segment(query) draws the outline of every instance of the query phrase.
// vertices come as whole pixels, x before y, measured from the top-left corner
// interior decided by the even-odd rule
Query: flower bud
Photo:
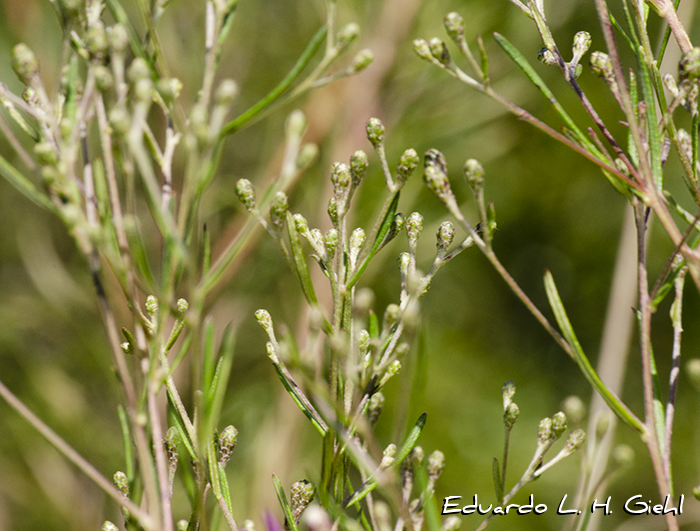
[[[569,434],[567,439],[565,449],[566,447],[567,452],[572,453],[577,450],[581,448],[585,441],[585,432],[581,429],[577,429]]]
[[[581,58],[589,49],[591,45],[591,37],[589,33],[585,31],[580,31],[575,34],[572,49],[573,54],[572,63],[577,65]]]
[[[348,73],[353,74],[357,73],[365,69],[373,63],[375,56],[372,50],[368,49],[362,49],[354,56],[348,68]]]
[[[276,232],[281,233],[285,225],[285,221],[288,210],[288,200],[287,195],[280,190],[276,195],[270,208],[270,213],[271,223]]]
[[[512,429],[519,416],[519,408],[515,402],[509,402],[505,408],[504,415],[504,424],[507,429]]]
[[[415,150],[413,149],[407,149],[401,156],[397,170],[396,177],[396,182],[401,185],[406,182],[417,166],[420,160]]]
[[[416,54],[422,59],[432,62],[433,58],[431,52],[429,43],[423,39],[415,39],[413,42],[413,49]]]
[[[586,407],[582,400],[577,396],[571,395],[564,400],[562,407],[568,418],[570,418],[574,425],[579,424],[583,419],[586,413]]]
[[[255,531],[255,523],[251,520],[248,519],[243,522],[243,530],[248,531]]]
[[[107,36],[104,25],[100,20],[90,25],[85,36],[85,44],[88,51],[92,57],[97,60],[102,60],[107,52],[109,47]]]
[[[444,21],[444,26],[447,33],[453,41],[457,42],[464,38],[465,24],[464,20],[458,13],[454,12],[450,12],[445,16]]]
[[[144,78],[136,81],[134,88],[134,95],[137,101],[144,103],[150,103],[153,98],[153,81],[149,78]]]
[[[338,243],[338,234],[337,230],[332,228],[327,231],[325,237],[325,246],[327,255],[329,260],[332,260],[335,255],[336,250]]]
[[[309,231],[308,222],[303,215],[297,213],[293,215],[293,219],[295,227],[298,233],[305,237],[310,235]]]
[[[324,250],[324,241],[323,234],[320,229],[316,228],[310,229],[310,235],[313,242],[313,245],[316,250],[316,248]]]
[[[189,306],[188,302],[185,298],[182,298],[178,299],[176,304],[177,312],[181,314],[184,314],[187,310]]]
[[[182,519],[176,522],[176,531],[187,531],[189,527],[189,521],[184,519]]]
[[[539,50],[538,55],[538,60],[542,63],[547,66],[554,66],[558,64],[556,57],[553,52],[552,52],[546,47],[544,47]]]
[[[402,277],[403,278],[407,277],[409,273],[409,268],[411,260],[409,253],[405,252],[400,253],[398,260],[399,267]]]
[[[339,202],[344,202],[347,197],[352,181],[351,172],[347,165],[341,162],[337,162],[333,164],[331,171],[331,179],[334,189],[334,195]]]
[[[239,179],[236,185],[236,194],[241,203],[243,204],[248,212],[253,212],[256,208],[255,192],[251,182],[247,179]]]
[[[340,52],[349,46],[349,45],[357,39],[360,33],[360,26],[356,23],[352,22],[345,25],[339,32],[337,36],[337,47]]]
[[[388,367],[385,373],[380,380],[378,385],[381,389],[391,378],[400,372],[401,366],[401,362],[398,360],[394,360]]]
[[[450,64],[451,58],[448,50],[444,42],[440,39],[436,37],[429,41],[429,46],[432,57],[442,64],[446,66]]]
[[[225,106],[229,106],[238,94],[239,88],[236,82],[230,79],[223,79],[217,88],[215,98],[216,105]]]
[[[395,444],[392,443],[387,446],[383,452],[383,456],[382,460],[380,464],[380,468],[384,470],[392,466],[395,460],[394,456],[396,453],[397,448]]]
[[[370,118],[367,124],[366,129],[368,139],[372,144],[375,148],[379,145],[384,143],[384,137],[385,129],[381,121],[377,118]]]
[[[110,48],[113,53],[120,54],[124,52],[128,44],[129,38],[128,29],[121,22],[107,28],[106,34],[108,43]]]
[[[553,439],[552,418],[545,418],[540,421],[537,438],[539,443],[543,443]]]
[[[303,513],[313,499],[315,494],[315,488],[313,484],[307,480],[296,481],[291,488],[290,499],[290,506],[295,523],[298,525],[301,517]]]
[[[700,391],[700,358],[693,358],[688,361],[685,366],[687,376],[696,389]]]
[[[422,466],[425,458],[425,453],[421,446],[415,445],[409,454],[409,458],[413,464],[418,466]]]
[[[355,187],[359,186],[366,173],[368,166],[368,158],[365,152],[361,150],[357,150],[352,156],[350,160],[350,170],[352,178],[352,186]]]
[[[159,303],[155,296],[149,295],[146,300],[145,305],[146,311],[151,317],[156,316],[159,308]]]
[[[423,178],[426,185],[444,204],[454,200],[447,175],[447,170],[445,158],[439,151],[432,149],[425,153],[424,168],[424,174]]]
[[[114,82],[112,74],[109,68],[102,65],[96,65],[93,70],[96,84],[98,89],[101,93],[105,93],[112,89]]]
[[[258,309],[254,315],[258,322],[266,332],[271,331],[273,327],[273,323],[270,315],[268,311],[264,309]]]
[[[105,521],[101,527],[101,531],[119,531],[119,529],[115,524],[110,521]]]
[[[453,240],[455,232],[453,225],[449,221],[445,221],[439,226],[437,233],[437,254],[440,259],[445,257]]]
[[[329,217],[333,225],[336,226],[338,225],[339,217],[338,206],[337,201],[335,197],[331,197],[328,204],[328,211]]]
[[[34,153],[41,164],[44,165],[55,166],[58,162],[58,156],[55,149],[53,145],[45,141],[36,143],[33,149]]]
[[[441,526],[442,531],[457,531],[461,526],[461,519],[455,515],[451,515],[444,519],[442,523],[442,528]]]
[[[127,71],[127,78],[132,85],[136,85],[139,80],[146,79],[150,79],[150,71],[149,67],[147,63],[143,58],[137,56],[131,63]]]
[[[467,181],[470,187],[475,191],[483,186],[484,178],[484,168],[478,160],[474,159],[468,159],[463,166],[463,170]]]
[[[296,109],[289,115],[286,121],[285,126],[286,134],[290,137],[301,137],[306,129],[307,125],[307,121],[304,114],[300,109]]]
[[[607,80],[613,80],[614,78],[612,63],[609,56],[603,52],[596,51],[592,53],[589,60],[592,71],[596,76],[604,78]]]
[[[439,450],[435,450],[429,457],[427,466],[428,470],[428,483],[434,487],[435,483],[442,473],[444,469],[445,465],[445,457],[443,453]]]
[[[406,229],[409,242],[409,246],[411,249],[415,249],[418,239],[419,238],[423,228],[423,218],[421,214],[417,212],[412,212],[408,217],[406,221]]]
[[[552,427],[554,438],[559,439],[564,432],[566,431],[567,427],[567,419],[565,414],[560,411],[553,416],[552,421]]]
[[[359,227],[352,231],[349,241],[349,254],[351,265],[353,268],[356,261],[360,251],[366,239],[365,231]]]
[[[400,316],[400,307],[396,304],[392,303],[387,306],[384,314],[383,321],[383,330],[387,331],[397,322]]]
[[[123,496],[128,498],[129,494],[129,484],[127,475],[121,471],[117,471],[113,477],[113,483],[122,494]]]
[[[34,53],[26,44],[21,43],[14,46],[12,54],[12,67],[15,73],[22,83],[29,86],[38,75],[39,69],[38,62]]]
[[[626,469],[631,467],[634,461],[635,453],[633,449],[629,446],[624,444],[620,444],[613,449],[612,456],[615,463],[620,467]]]
[[[384,395],[380,392],[375,392],[371,397],[369,401],[368,410],[368,416],[370,424],[375,425],[383,409],[385,401]]]
[[[679,64],[679,78],[682,80],[686,79],[693,80],[700,78],[700,47],[695,47],[683,56]]]
[[[125,136],[128,132],[131,126],[131,118],[127,112],[121,107],[113,107],[109,113],[109,124],[116,134],[120,136]]]
[[[179,455],[176,444],[176,440],[178,436],[177,429],[173,426],[166,431],[164,440],[164,444],[166,449],[166,452],[171,470],[175,470],[177,468],[177,464]]]
[[[502,390],[502,394],[504,407],[504,411],[506,409],[509,403],[511,403],[513,397],[516,391],[516,387],[513,381],[508,381],[503,385]]]
[[[231,454],[237,443],[238,430],[234,426],[230,425],[223,430],[219,436],[218,444],[219,450],[219,464],[225,467],[229,460],[230,460]]]

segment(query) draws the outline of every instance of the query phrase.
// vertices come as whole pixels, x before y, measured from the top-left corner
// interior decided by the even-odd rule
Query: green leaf
[[[396,192],[390,205],[386,211],[370,251],[356,271],[353,277],[347,284],[346,289],[349,290],[355,285],[370,262],[376,254],[390,239],[390,232],[394,223],[394,219],[398,205],[400,192]]]
[[[627,425],[642,435],[646,434],[646,428],[621,400],[612,393],[600,379],[585,355],[571,325],[550,271],[546,271],[544,279],[545,287],[549,302],[563,336],[566,341],[571,348],[575,361],[586,379],[599,394],[616,415]]]
[[[53,213],[59,213],[55,204],[44,194],[38,190],[34,184],[17,170],[7,160],[0,156],[0,173],[13,187],[35,204]]]
[[[209,390],[207,397],[207,410],[209,425],[212,431],[219,420],[229,379],[233,364],[233,360],[235,340],[235,333],[230,323],[226,328],[224,332],[219,350],[219,360]]]
[[[273,473],[273,482],[276,493],[281,507],[285,516],[285,527],[293,531],[298,531],[291,509],[287,501],[283,485],[277,476]]]

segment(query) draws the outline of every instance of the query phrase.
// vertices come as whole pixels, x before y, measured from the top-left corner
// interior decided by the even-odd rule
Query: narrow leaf
[[[600,379],[590,363],[578,341],[567,315],[550,271],[546,271],[544,279],[547,296],[554,315],[564,338],[571,348],[576,362],[584,376],[595,390],[599,393],[605,402],[622,421],[640,434],[646,434],[646,428],[624,403],[610,391]]]
[[[285,516],[286,528],[292,531],[297,531],[297,527],[293,517],[291,509],[287,501],[283,485],[277,476],[273,473],[273,482],[276,493],[281,507]]]

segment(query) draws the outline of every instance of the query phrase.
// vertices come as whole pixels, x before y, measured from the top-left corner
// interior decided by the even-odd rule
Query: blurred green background
[[[339,24],[356,21],[364,30],[358,46],[372,48],[378,60],[358,77],[331,84],[294,104],[305,111],[310,125],[305,140],[318,143],[321,156],[290,194],[291,210],[302,212],[313,226],[329,227],[325,212],[330,164],[360,149],[372,152],[362,130],[367,119],[378,115],[386,124],[388,158],[393,166],[405,148],[441,150],[447,158],[455,192],[473,222],[477,214],[459,168],[467,158],[478,158],[486,167],[486,198],[495,202],[498,225],[494,245],[502,263],[549,317],[542,281],[544,270],[551,269],[580,340],[594,364],[597,357],[625,204],[594,166],[508,114],[501,107],[418,59],[410,49],[413,38],[445,37],[441,18],[452,9],[464,15],[470,44],[481,33],[489,53],[494,88],[556,127],[558,118],[493,42],[492,31],[506,35],[534,64],[541,42],[531,22],[507,0],[339,0]],[[503,454],[501,385],[510,379],[516,383],[521,416],[514,430],[509,475],[511,486],[531,459],[539,419],[558,412],[565,397],[576,394],[588,404],[592,392],[575,366],[520,304],[476,249],[470,249],[440,272],[423,301],[421,341],[428,363],[404,367],[403,377],[422,382],[422,392],[404,409],[406,386],[397,379],[387,388],[388,406],[378,425],[381,445],[399,441],[392,417],[428,412],[428,422],[419,443],[428,453],[437,448],[445,452],[448,466],[438,486],[437,499],[450,495],[493,500],[492,459]],[[108,478],[123,466],[123,448],[116,408],[120,395],[86,269],[62,225],[0,181],[0,379]],[[262,510],[280,514],[270,477],[273,471],[288,485],[299,478],[317,479],[321,442],[280,386],[264,351],[265,337],[253,317],[254,309],[268,308],[276,322],[295,330],[304,306],[297,283],[272,242],[262,237],[210,310],[220,328],[230,320],[238,326],[236,358],[223,419],[239,428],[239,445],[228,468],[238,522],[251,517],[262,530]],[[120,521],[115,505],[4,404],[0,402],[0,530],[97,530],[105,518]],[[250,107],[285,75],[325,17],[321,0],[241,0],[218,78],[233,77],[242,87],[234,115]],[[202,216],[222,249],[247,215],[235,197],[234,182],[244,176],[261,188],[279,171],[285,117],[294,107],[290,105],[231,138],[216,181],[207,194]],[[61,33],[51,4],[33,0],[0,0],[0,80],[17,93],[20,85],[10,67],[10,49],[24,41],[39,55],[44,83],[54,86]],[[191,102],[202,72],[204,2],[173,0],[158,26],[172,74],[184,82],[183,100]],[[690,492],[700,481],[699,396],[682,372],[673,447],[676,494],[686,494],[686,529],[699,529],[700,511]],[[575,455],[523,490],[514,502],[524,503],[529,494],[550,508],[543,516],[512,516],[493,522],[491,529],[561,529],[566,520],[554,512],[564,493],[573,498],[581,460]],[[582,29],[592,32],[594,50],[604,48],[592,0],[558,0],[545,3],[554,34],[566,58],[573,34]],[[606,489],[615,504],[637,493],[655,501],[658,496],[645,447],[631,431],[619,426],[616,440],[635,449],[635,464]],[[434,232],[447,213],[415,175],[402,194],[402,212],[420,211],[426,219],[419,266],[427,270],[434,255]],[[399,275],[395,257],[406,248],[403,236],[391,244],[369,271],[367,285],[375,291],[377,312],[398,299]],[[585,68],[580,82],[615,133],[623,139],[622,116],[604,85]],[[671,334],[667,300],[655,315],[654,345],[664,389],[670,364]],[[700,345],[698,293],[689,284],[684,309],[684,357],[696,356]],[[357,202],[356,222],[366,227],[383,181],[372,153],[371,172]],[[640,417],[643,410],[637,345],[633,338],[623,396]],[[573,115],[588,124],[574,96],[555,70],[535,65]],[[650,239],[650,273],[655,279],[672,247],[656,224]],[[601,529],[615,529],[625,518],[620,505],[602,521]],[[683,185],[671,159],[668,187],[683,198]],[[664,523],[644,515],[639,523],[662,529]],[[462,529],[475,529],[480,519],[464,516]],[[15,157],[3,137],[0,154]]]

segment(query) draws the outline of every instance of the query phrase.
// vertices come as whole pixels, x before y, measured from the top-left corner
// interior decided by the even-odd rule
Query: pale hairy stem
[[[645,442],[648,448],[661,499],[663,499],[671,493],[671,486],[664,467],[654,410],[654,389],[652,369],[651,324],[651,302],[649,298],[649,291],[646,264],[646,226],[647,208],[638,203],[635,207],[635,213],[637,228],[639,309],[640,315],[639,323],[640,329],[640,344],[645,413],[645,422],[648,432]],[[678,531],[679,527],[675,514],[669,513],[666,517],[666,521],[671,531]]]
[[[153,450],[160,494],[160,508],[162,515],[163,531],[174,531],[174,525],[171,506],[170,485],[168,474],[168,464],[165,452],[160,416],[156,402],[155,385],[151,378],[147,385],[147,399],[151,430]]]

